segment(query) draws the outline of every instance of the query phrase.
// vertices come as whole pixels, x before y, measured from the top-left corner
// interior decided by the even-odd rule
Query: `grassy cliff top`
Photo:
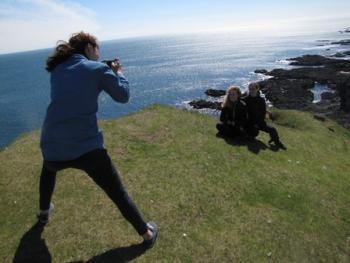
[[[136,258],[137,262],[342,262],[349,262],[350,255],[350,132],[328,120],[322,122],[303,112],[274,110],[275,119],[273,123],[287,149],[278,151],[268,145],[268,135],[261,132],[256,143],[239,144],[216,137],[216,118],[170,107],[155,105],[129,116],[120,119],[99,122],[104,132],[105,144],[111,157],[118,168],[125,185],[147,220],[155,221],[160,226],[160,234],[156,246],[142,255],[137,245],[141,239],[101,190],[82,171],[69,169],[59,173],[53,200],[55,207],[52,219],[43,232],[34,227],[38,205],[38,185],[42,162],[39,145],[39,131],[23,135],[11,145],[0,152],[0,262],[44,262],[50,259],[54,262],[122,262]]]

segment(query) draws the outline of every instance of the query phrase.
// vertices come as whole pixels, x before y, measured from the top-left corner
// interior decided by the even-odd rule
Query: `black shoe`
[[[285,150],[287,149],[280,140],[276,140],[270,139],[268,143],[270,144],[274,143],[274,145],[278,148]]]
[[[278,141],[274,143],[276,144],[275,145],[279,148],[284,150],[288,149],[279,141]]]
[[[147,225],[148,228],[153,234],[152,238],[148,240],[144,240],[142,244],[143,244],[145,248],[149,249],[153,247],[156,241],[158,234],[158,228],[156,224],[152,222],[148,222]]]

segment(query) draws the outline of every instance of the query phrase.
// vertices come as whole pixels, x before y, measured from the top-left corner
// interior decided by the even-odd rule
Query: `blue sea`
[[[304,35],[278,36],[268,36],[248,34],[226,33],[211,34],[207,33],[188,35],[144,37],[101,42],[101,59],[110,59],[117,56],[121,59],[124,66],[124,72],[131,84],[131,101],[127,104],[116,104],[106,94],[102,93],[99,99],[99,118],[104,119],[117,118],[134,112],[151,104],[158,103],[173,105],[180,107],[187,107],[187,102],[194,99],[205,98],[204,91],[209,88],[226,89],[229,85],[236,84],[245,89],[250,81],[260,79],[264,76],[254,73],[254,69],[263,68],[268,69],[290,67],[285,59],[306,54],[315,54],[330,55],[345,48],[338,45],[330,45],[329,40],[339,40],[348,37],[337,32]],[[53,48],[42,50],[0,55],[0,148],[4,148],[22,133],[37,129],[41,127],[49,101],[49,74],[44,70],[46,59],[52,53]]]

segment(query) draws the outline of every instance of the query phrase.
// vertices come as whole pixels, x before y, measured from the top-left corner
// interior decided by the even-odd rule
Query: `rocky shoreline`
[[[350,60],[331,58],[318,55],[304,55],[304,56],[288,59],[291,65],[296,67],[291,69],[283,69],[279,68],[268,71],[264,69],[258,69],[254,72],[262,74],[271,77],[259,82],[261,89],[265,96],[275,107],[283,109],[293,109],[313,112],[320,121],[326,117],[336,121],[344,127],[350,130]],[[313,103],[314,97],[311,90],[316,83],[325,84],[334,92],[327,92],[322,94],[322,100],[317,103]],[[191,106],[197,109],[202,108],[221,109],[220,102],[215,102],[203,100],[189,102]],[[205,92],[209,96],[219,97],[224,95],[224,91],[212,89]],[[350,39],[346,39],[338,42],[332,42],[332,44],[350,45]],[[349,50],[341,53],[346,56],[350,55]]]

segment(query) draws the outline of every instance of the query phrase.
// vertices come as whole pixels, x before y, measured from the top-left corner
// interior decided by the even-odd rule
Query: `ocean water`
[[[186,102],[193,99],[206,98],[204,91],[209,88],[226,89],[229,85],[236,84],[245,89],[250,81],[261,79],[262,75],[253,73],[255,69],[262,68],[269,70],[276,68],[286,68],[290,67],[285,59],[306,54],[315,54],[330,55],[346,48],[336,45],[330,45],[327,40],[339,40],[348,37],[335,32],[320,34],[266,37],[249,34],[242,34],[226,33],[134,38],[101,42],[101,59],[120,57],[124,66],[124,72],[130,83],[131,98],[129,104],[117,104],[103,92],[99,99],[99,108],[98,117],[104,119],[117,118],[134,112],[142,108],[155,103],[160,103],[186,107]],[[0,55],[0,148],[5,147],[21,134],[41,127],[49,100],[49,75],[44,69],[46,59],[53,49],[42,50]]]

